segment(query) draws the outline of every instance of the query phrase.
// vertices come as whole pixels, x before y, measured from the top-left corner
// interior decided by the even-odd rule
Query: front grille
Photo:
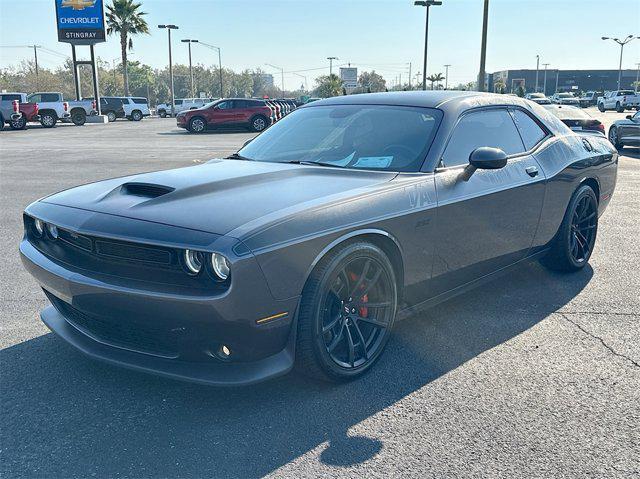
[[[95,240],[95,247],[97,255],[103,255],[121,259],[149,262],[165,265],[171,265],[171,251],[165,249],[149,247],[137,246],[129,244],[100,240]]]
[[[155,328],[151,325],[136,323],[125,317],[107,317],[86,313],[61,300],[49,292],[45,290],[46,295],[54,306],[72,326],[94,339],[109,345],[166,358],[178,358],[177,334],[160,328]]]

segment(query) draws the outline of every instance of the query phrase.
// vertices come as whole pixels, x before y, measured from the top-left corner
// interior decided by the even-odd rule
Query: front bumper
[[[233,385],[250,384],[286,373],[293,367],[295,341],[293,324],[298,298],[280,301],[274,299],[253,256],[232,259],[233,282],[225,292],[204,293],[150,281],[128,280],[100,272],[84,271],[51,259],[25,238],[20,245],[21,258],[26,268],[44,289],[53,305],[42,312],[42,320],[53,332],[87,355],[113,364],[177,379],[215,385]],[[111,221],[124,222],[123,229],[131,230],[132,222],[145,223],[135,220],[111,217]],[[257,321],[281,312],[288,312],[282,319],[264,322]],[[221,358],[217,353],[222,344],[231,350],[230,358]],[[110,216],[86,212],[75,213],[92,216],[92,222],[97,224],[95,216]],[[69,225],[55,221],[63,228],[74,231]],[[75,221],[82,225],[88,219],[81,217]],[[43,220],[54,222],[55,214]],[[156,225],[155,228],[174,228]]]

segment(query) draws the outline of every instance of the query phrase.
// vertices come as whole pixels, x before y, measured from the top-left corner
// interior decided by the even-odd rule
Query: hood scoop
[[[162,185],[148,183],[130,182],[122,185],[120,189],[121,194],[141,197],[149,199],[156,198],[172,192],[176,189],[174,188]]]

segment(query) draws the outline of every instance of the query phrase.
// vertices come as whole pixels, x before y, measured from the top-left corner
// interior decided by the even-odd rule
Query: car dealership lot
[[[0,475],[8,477],[192,477],[315,476],[320,475],[381,476],[400,474],[424,477],[544,477],[555,476],[632,477],[640,474],[640,411],[640,316],[639,227],[640,150],[626,149],[620,163],[617,191],[602,221],[591,266],[572,276],[557,275],[533,264],[399,324],[380,363],[364,379],[340,386],[320,384],[295,375],[246,389],[216,389],[164,380],[100,364],[85,358],[48,332],[37,317],[46,300],[34,281],[23,270],[17,254],[23,208],[36,198],[77,184],[132,173],[188,165],[233,152],[254,134],[241,131],[192,135],[175,128],[175,119],[147,119],[138,123],[120,121],[107,125],[61,126],[51,129],[0,132],[1,216],[6,232],[0,239],[3,258],[0,351],[1,382]],[[589,109],[607,125],[624,115]]]

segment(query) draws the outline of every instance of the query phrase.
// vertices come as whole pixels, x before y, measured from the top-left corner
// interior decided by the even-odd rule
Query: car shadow
[[[223,389],[171,381],[94,362],[81,355],[50,333],[0,351],[2,370],[1,408],[6,412],[0,434],[6,476],[73,477],[110,476],[155,477],[261,477],[312,450],[319,450],[321,462],[337,466],[360,464],[375,456],[385,446],[380,440],[352,433],[350,429],[488,350],[523,333],[569,302],[589,283],[593,273],[590,267],[570,275],[552,274],[537,264],[529,264],[480,288],[398,323],[384,355],[372,371],[359,380],[338,385],[313,381],[296,373],[252,387]]]
[[[636,159],[640,159],[640,147],[626,147],[622,150],[619,150],[619,155],[623,156]]]
[[[164,132],[158,132],[155,134],[164,136],[181,135],[209,135],[226,134],[233,133],[254,134],[258,134],[250,131],[245,128],[231,129],[233,128],[225,129],[212,129],[206,130],[200,133],[195,134],[190,132],[185,129],[180,128]]]

